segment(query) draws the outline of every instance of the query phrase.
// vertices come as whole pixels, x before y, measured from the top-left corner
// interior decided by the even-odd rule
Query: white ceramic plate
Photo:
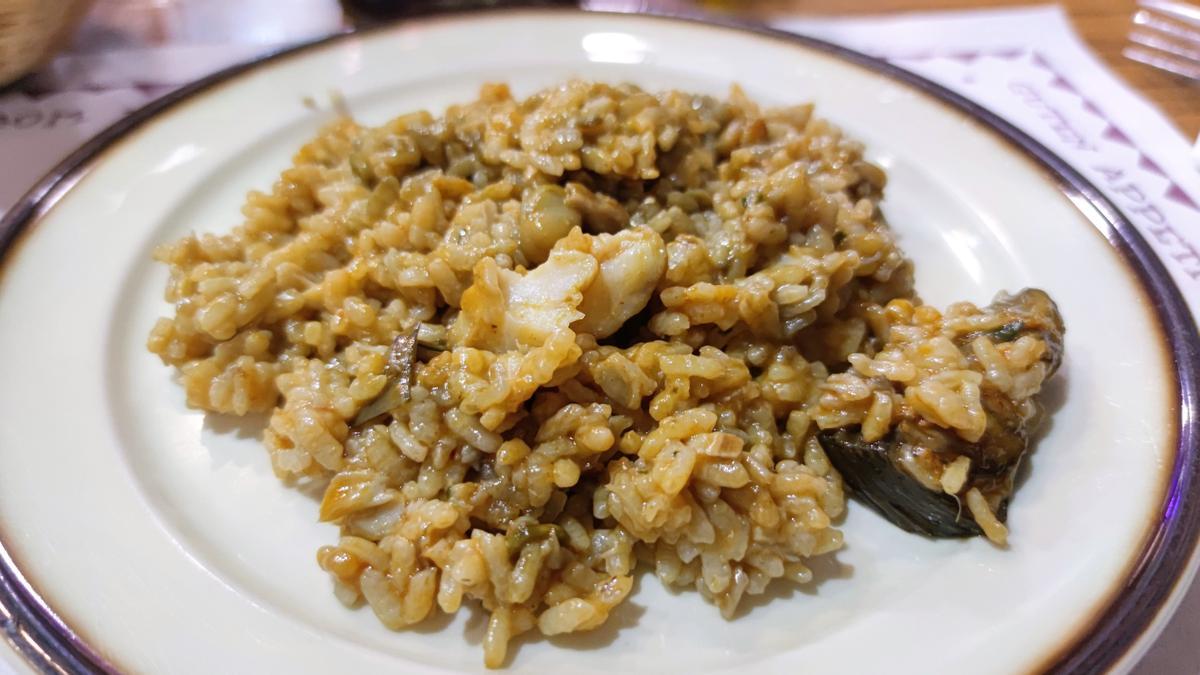
[[[988,301],[997,290],[1038,285],[1056,297],[1068,325],[1065,366],[1047,394],[1053,417],[1010,510],[1011,548],[1001,551],[982,540],[934,541],[904,533],[855,503],[844,523],[846,549],[818,568],[819,581],[805,588],[783,588],[730,623],[693,593],[669,594],[651,574],[602,630],[565,639],[520,641],[512,653],[511,672],[713,672],[753,668],[761,672],[1005,672],[1084,669],[1129,662],[1168,608],[1195,546],[1197,500],[1187,491],[1195,477],[1196,337],[1177,293],[1133,229],[1075,175],[1016,132],[928,83],[828,45],[677,20],[568,12],[522,11],[423,20],[311,46],[203,84],[133,118],[74,157],[8,216],[0,244],[7,251],[0,280],[0,601],[24,634],[15,639],[30,658],[72,670],[196,673],[291,671],[309,673],[481,671],[481,617],[467,612],[406,632],[390,632],[367,609],[347,610],[336,601],[313,552],[336,537],[334,526],[318,524],[316,499],[275,480],[253,425],[189,411],[170,371],[143,347],[154,318],[170,312],[161,298],[167,271],[149,260],[151,248],[191,231],[226,231],[239,221],[239,207],[248,188],[265,188],[324,119],[301,103],[339,90],[360,119],[376,124],[400,112],[470,100],[484,81],[508,81],[519,95],[573,76],[724,94],[734,81],[764,104],[816,101],[819,112],[867,143],[872,157],[891,173],[884,209],[917,267],[918,290],[928,302]]]

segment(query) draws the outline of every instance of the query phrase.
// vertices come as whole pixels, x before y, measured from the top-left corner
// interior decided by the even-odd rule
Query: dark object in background
[[[511,0],[342,0],[343,7],[355,20],[363,22],[380,21],[402,17],[444,12],[514,6],[544,7],[548,6],[575,7],[579,5],[578,0],[520,0],[515,2]]]

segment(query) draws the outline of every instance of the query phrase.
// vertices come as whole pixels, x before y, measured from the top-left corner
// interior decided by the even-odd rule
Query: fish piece
[[[601,235],[589,237],[591,254],[599,261],[599,270],[595,279],[584,290],[579,309],[585,316],[572,324],[572,329],[579,333],[590,333],[598,339],[608,337],[646,306],[666,268],[666,247],[660,235],[648,227],[642,226],[624,230],[615,235]]]
[[[474,284],[462,296],[462,310],[450,331],[450,344],[468,346],[495,352],[522,351],[541,345],[555,332],[567,329],[572,322],[582,319],[584,315],[578,308],[583,299],[582,291],[595,278],[599,266],[595,258],[584,252],[555,247],[545,262],[523,274],[498,267],[492,259],[483,259],[476,267]]]

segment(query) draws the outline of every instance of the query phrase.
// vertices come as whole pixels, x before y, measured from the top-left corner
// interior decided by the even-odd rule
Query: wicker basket
[[[66,43],[93,0],[0,0],[0,87],[24,75],[41,64]]]

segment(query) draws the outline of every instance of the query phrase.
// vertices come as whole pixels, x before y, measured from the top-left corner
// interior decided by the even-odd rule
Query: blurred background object
[[[249,45],[273,49],[398,17],[438,9],[520,4],[579,5],[589,9],[621,11],[700,12],[746,20],[771,22],[786,17],[899,16],[912,12],[997,9],[1030,6],[1030,0],[859,0],[853,3],[839,0],[578,0],[397,0],[140,0],[94,0],[93,8],[68,47],[70,56],[161,46],[228,45],[243,59],[256,55]],[[1200,85],[1132,60],[1121,54],[1128,45],[1131,21],[1140,8],[1135,0],[1063,0],[1060,4],[1070,18],[1075,29],[1106,66],[1149,99],[1192,139],[1200,130]],[[88,4],[63,0],[0,0],[0,7],[24,5],[43,7]],[[8,68],[11,60],[1,46],[0,71]],[[0,37],[6,33],[5,9],[0,9]],[[1165,4],[1168,0],[1142,0],[1150,4]]]
[[[92,4],[92,0],[0,0],[0,86],[19,78],[41,64],[57,50],[65,45]]]
[[[94,5],[70,47],[72,53],[91,53],[169,45],[228,44],[286,44],[312,39],[348,29],[351,25],[338,0],[93,0]]]
[[[350,16],[364,20],[384,20],[416,14],[444,11],[455,11],[491,8],[511,4],[505,0],[425,0],[417,2],[409,0],[341,0]],[[520,4],[532,6],[576,6],[580,4],[575,0],[529,0]]]

